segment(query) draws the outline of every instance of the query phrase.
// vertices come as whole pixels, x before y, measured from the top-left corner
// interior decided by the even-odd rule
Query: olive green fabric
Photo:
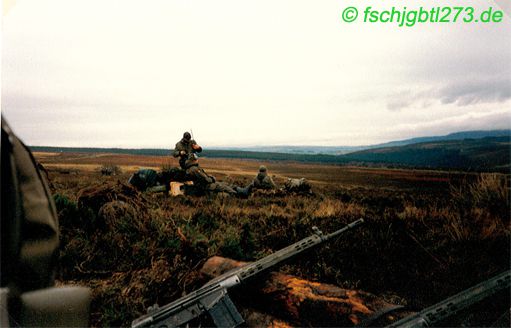
[[[223,192],[227,193],[231,195],[237,195],[237,189],[236,191],[233,187],[226,183],[222,182],[217,182],[210,184],[208,187],[211,192],[219,193]]]
[[[17,293],[48,287],[54,284],[54,269],[57,257],[57,250],[59,241],[57,213],[47,183],[41,174],[30,151],[14,134],[2,117],[2,233],[2,255],[4,255],[4,249],[10,253],[6,256],[10,262],[4,262],[4,257],[2,256],[2,287],[8,287],[12,292]]]
[[[196,186],[204,190],[208,190],[208,186],[213,183],[215,182],[215,178],[211,176],[210,176],[202,169],[197,164],[188,168],[186,172],[187,174],[192,180]]]
[[[233,187],[226,183],[222,182],[217,182],[215,178],[207,174],[203,169],[199,167],[198,162],[196,164],[188,168],[186,172],[193,182],[195,186],[201,190],[206,193],[209,192],[217,193],[224,192],[232,195],[236,195],[237,191]]]
[[[57,287],[42,289],[25,293],[21,295],[21,309],[18,324],[22,327],[87,327],[89,323],[89,313],[91,298],[91,292],[89,288],[76,286],[63,286]]]
[[[266,169],[264,170],[259,172],[253,181],[251,185],[252,190],[253,189],[263,189],[265,190],[276,189],[277,187],[270,176],[267,174]]]
[[[175,145],[175,148],[172,154],[174,158],[179,158],[179,163],[181,167],[181,168],[186,169],[185,164],[185,163],[188,158],[190,154],[202,152],[202,148],[199,146],[197,144],[193,139],[189,141],[183,138]]]

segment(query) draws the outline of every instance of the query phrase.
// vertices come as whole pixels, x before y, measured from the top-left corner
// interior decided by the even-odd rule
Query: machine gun
[[[429,327],[434,326],[443,320],[453,315],[459,311],[468,307],[500,291],[505,289],[509,290],[511,283],[511,269],[485,281],[480,283],[449,298],[423,310],[416,314],[402,319],[390,325],[389,327],[411,328],[418,327]]]
[[[359,219],[330,234],[324,234],[317,228],[313,226],[314,234],[261,259],[257,261],[232,270],[210,281],[202,287],[181,298],[162,307],[153,307],[148,310],[148,314],[137,319],[132,322],[132,327],[174,327],[187,326],[194,320],[205,314],[209,315],[216,327],[235,327],[243,323],[243,319],[230,299],[227,292],[229,288],[239,285],[248,279],[300,253],[335,237],[363,223],[363,219]]]

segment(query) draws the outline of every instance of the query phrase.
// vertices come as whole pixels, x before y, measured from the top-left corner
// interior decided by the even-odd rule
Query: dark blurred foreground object
[[[197,326],[235,327],[243,323],[243,319],[228,295],[228,289],[246,283],[251,279],[283,262],[313,247],[321,244],[341,234],[362,224],[364,219],[359,219],[330,234],[324,234],[314,226],[312,235],[263,258],[228,272],[213,279],[200,288],[179,299],[161,307],[156,305],[148,309],[148,314],[140,317],[132,322],[132,327],[172,327]]]
[[[57,213],[45,178],[37,168],[37,164],[30,151],[14,134],[2,117],[1,122],[1,254],[0,327],[19,326],[62,327],[78,326],[82,327],[88,325],[89,308],[91,295],[88,288],[80,287],[54,287],[54,270],[56,263],[59,240],[59,231]]]

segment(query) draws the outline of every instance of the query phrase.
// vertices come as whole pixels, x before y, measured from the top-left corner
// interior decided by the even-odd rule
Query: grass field
[[[200,158],[201,166],[219,180],[242,186],[247,185],[256,174],[259,165],[265,164],[276,183],[282,185],[287,178],[305,177],[312,183],[315,194],[309,197],[294,195],[280,196],[258,195],[245,199],[210,196],[198,197],[170,197],[159,194],[139,194],[123,197],[131,207],[116,216],[98,215],[98,207],[79,201],[88,189],[122,185],[137,168],[160,168],[177,165],[176,160],[164,157],[111,154],[35,153],[36,158],[47,168],[61,222],[61,251],[58,277],[60,282],[87,285],[93,289],[92,324],[96,326],[125,326],[156,302],[161,305],[191,291],[202,283],[198,270],[207,258],[216,254],[240,260],[255,260],[310,234],[313,225],[329,232],[363,216],[367,223],[360,229],[281,267],[281,271],[308,279],[366,291],[388,298],[398,299],[415,309],[423,308],[509,268],[510,220],[509,175],[357,167],[283,162]],[[102,165],[117,165],[123,172],[116,176],[102,176],[99,171]],[[504,309],[509,307],[509,297],[504,297]],[[271,306],[257,311],[272,313]],[[311,323],[291,322],[292,325],[303,326]]]

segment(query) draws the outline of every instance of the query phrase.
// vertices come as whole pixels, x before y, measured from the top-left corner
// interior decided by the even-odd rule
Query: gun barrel
[[[132,327],[139,327],[158,326],[158,323],[164,322],[172,326],[180,326],[185,324],[192,318],[207,310],[224,298],[227,293],[227,289],[237,285],[249,278],[263,271],[272,267],[289,258],[341,234],[363,223],[363,219],[359,219],[330,234],[322,234],[317,228],[314,234],[259,260],[228,272],[210,281],[201,288],[150,313],[137,319],[132,322]],[[238,317],[234,316],[232,322],[238,322]]]
[[[306,250],[323,243],[341,234],[362,224],[365,220],[359,219],[332,233],[328,234],[324,234],[318,230],[312,235],[263,258],[259,260],[228,272],[212,280],[205,285],[207,286],[222,281],[231,276],[237,276],[240,282],[242,282],[257,274],[286,260]]]
[[[503,289],[509,289],[511,282],[511,270],[508,270],[486,281],[480,283],[472,287],[446,299],[414,315],[401,319],[388,327],[412,328],[419,327],[428,327],[436,324],[461,310],[470,306]]]
[[[327,235],[326,238],[326,240],[333,238],[341,234],[347,230],[352,229],[364,223],[364,221],[362,218],[350,223],[346,226],[345,227]]]

